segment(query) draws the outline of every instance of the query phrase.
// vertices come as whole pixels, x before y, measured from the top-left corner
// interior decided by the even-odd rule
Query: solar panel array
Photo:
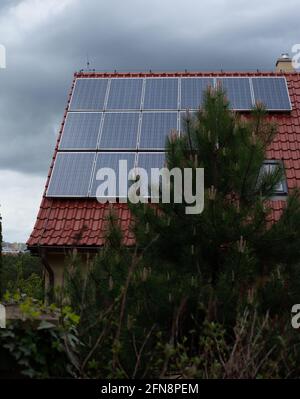
[[[291,106],[285,77],[183,77],[179,78],[167,77],[147,78],[77,78],[70,106],[70,111],[95,111],[166,110],[198,109],[203,103],[203,92],[209,87],[216,87],[220,85],[225,89],[232,109],[239,110],[250,110],[258,102],[264,103],[268,111],[291,111]]]
[[[48,197],[95,197],[97,189],[97,172],[99,168],[108,167],[115,169],[118,175],[118,159],[128,160],[128,170],[137,165],[148,170],[152,167],[162,167],[165,159],[164,152],[166,137],[174,130],[180,131],[181,117],[186,109],[196,110],[203,105],[205,90],[209,87],[223,87],[232,109],[240,111],[250,111],[256,103],[264,103],[268,111],[291,111],[291,106],[285,77],[147,77],[143,78],[77,78],[75,84],[47,193]],[[121,196],[125,193],[117,193]]]

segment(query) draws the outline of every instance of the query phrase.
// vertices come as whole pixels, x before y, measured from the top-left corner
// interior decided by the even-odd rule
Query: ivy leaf
[[[36,372],[34,370],[30,368],[31,369],[29,369],[22,371],[22,374],[29,377],[30,378],[34,378],[36,374]]]
[[[52,323],[49,322],[45,320],[42,320],[37,329],[38,330],[49,329],[57,327]]]

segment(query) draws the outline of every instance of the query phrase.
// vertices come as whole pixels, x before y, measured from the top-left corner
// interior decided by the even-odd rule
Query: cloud
[[[26,0],[17,2],[11,7],[7,8],[7,1],[6,4],[6,12],[0,16],[1,35],[6,38],[7,45],[17,42],[23,41],[25,35],[31,34],[42,28],[52,19],[63,12],[70,4],[74,4],[76,0]]]
[[[0,208],[2,217],[3,237],[5,241],[14,242],[24,242],[28,239],[34,224],[37,210],[41,200],[41,194],[45,182],[45,178],[30,175],[17,172],[7,171],[1,171],[0,178],[0,187],[5,187],[5,190],[1,190],[1,208]]]
[[[187,0],[183,2],[178,0],[153,0],[149,2],[138,0],[90,0],[86,2],[75,0],[2,0],[0,4],[0,43],[7,47],[7,69],[0,69],[0,175],[5,170],[35,178],[46,177],[65,107],[74,72],[84,67],[88,53],[92,68],[99,70],[125,70],[130,71],[161,70],[237,70],[274,69],[275,61],[281,52],[290,51],[291,46],[299,40],[298,0],[292,0],[267,2],[239,0]],[[5,185],[2,179],[4,186],[0,187],[0,203]],[[12,209],[16,204],[10,203]],[[42,195],[42,187],[38,196]],[[34,209],[33,215],[38,211]]]

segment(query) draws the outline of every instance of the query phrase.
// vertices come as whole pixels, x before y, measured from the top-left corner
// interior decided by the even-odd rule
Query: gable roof
[[[81,72],[75,73],[72,85],[55,149],[37,219],[33,230],[27,243],[29,249],[34,250],[40,247],[58,248],[71,247],[93,248],[103,245],[107,228],[107,223],[106,219],[111,209],[113,209],[124,235],[124,244],[131,245],[135,242],[130,230],[131,216],[127,204],[116,203],[112,204],[101,204],[94,198],[76,198],[72,199],[60,198],[50,198],[45,196],[61,137],[76,78],[104,78],[161,77],[260,77],[286,76],[292,106],[292,111],[288,113],[273,113],[272,117],[278,125],[278,132],[267,152],[267,159],[282,160],[285,168],[288,190],[291,190],[296,187],[300,187],[300,73],[257,72],[253,73],[245,72],[219,72],[135,73],[111,73]],[[285,200],[275,200],[271,202],[272,210],[270,217],[272,221],[278,220],[285,205]]]

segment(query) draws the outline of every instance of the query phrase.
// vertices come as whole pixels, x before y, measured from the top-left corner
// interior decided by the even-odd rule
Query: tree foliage
[[[39,257],[34,257],[27,253],[14,256],[15,255],[5,255],[2,259],[2,272],[1,276],[2,294],[5,294],[6,291],[13,293],[19,292],[40,300],[44,298],[43,285],[42,265]]]
[[[290,311],[292,304],[299,303],[300,217],[299,192],[290,190],[281,219],[274,224],[271,220],[274,189],[285,175],[280,166],[265,174],[261,169],[268,147],[276,134],[276,125],[269,120],[262,105],[255,108],[250,116],[244,117],[231,111],[223,91],[219,89],[206,92],[203,110],[185,117],[185,133],[180,136],[172,134],[166,144],[168,168],[192,168],[195,183],[197,166],[205,169],[205,208],[201,214],[186,215],[184,197],[182,203],[129,205],[133,218],[132,228],[136,243],[131,249],[124,246],[121,232],[114,220],[114,213],[110,216],[107,243],[96,258],[83,268],[77,255],[69,260],[69,282],[67,291],[71,302],[81,317],[80,335],[84,342],[81,372],[83,376],[110,377],[152,377],[178,370],[184,375],[186,368],[193,370],[193,376],[210,377],[283,377],[297,372],[299,353],[295,333],[290,326]],[[255,357],[250,365],[245,357],[247,349]],[[288,354],[289,349],[293,353],[292,360]],[[257,345],[252,341],[257,334]],[[235,369],[234,362],[242,369]],[[249,337],[248,328],[253,330]]]

